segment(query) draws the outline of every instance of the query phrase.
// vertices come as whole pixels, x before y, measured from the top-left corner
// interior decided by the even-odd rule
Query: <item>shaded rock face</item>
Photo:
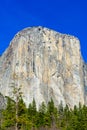
[[[1,94],[0,95],[0,110],[4,109],[6,106],[6,101],[5,97]]]
[[[87,64],[84,63],[83,66],[84,78],[84,88],[85,92],[84,90],[85,94],[84,96],[85,98],[85,103],[87,106]]]
[[[81,57],[80,48],[80,43],[78,39],[72,36],[61,34],[43,27],[34,27],[32,28],[27,28],[19,32],[14,38],[11,42],[10,45],[0,59],[0,90],[3,95],[10,96],[12,95],[11,84],[15,83],[17,87],[22,86],[23,98],[27,105],[35,98],[37,106],[38,108],[42,101],[46,103],[50,100],[51,96],[53,99],[55,104],[58,105],[62,102],[63,105],[68,104],[71,108],[75,105],[78,105],[80,101],[83,105],[85,101],[84,94],[84,81],[83,62]]]

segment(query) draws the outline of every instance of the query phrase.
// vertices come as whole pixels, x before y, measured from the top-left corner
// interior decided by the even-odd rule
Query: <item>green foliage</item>
[[[6,109],[2,111],[3,117],[2,128],[5,129],[6,127],[6,129],[10,127],[14,126],[15,122],[15,109],[14,105],[15,103],[11,98],[7,97],[6,96],[7,100],[7,105]]]
[[[22,98],[23,97],[21,97],[18,102],[18,128],[22,128],[26,126],[27,122],[28,119],[27,118],[26,113],[27,109],[26,111],[26,106]]]
[[[36,105],[34,98],[31,104],[30,103],[28,108],[27,108],[22,98],[22,96],[21,95],[18,101],[17,116],[17,120],[16,117],[16,101],[15,101],[8,97],[6,97],[7,99],[7,105],[5,109],[0,111],[0,130],[15,130],[16,126],[15,128],[16,121],[17,123],[18,130],[53,130],[87,130],[87,106],[81,106],[81,104],[79,104],[79,107],[74,106],[74,109],[69,109],[68,105],[65,105],[67,106],[63,108],[62,103],[59,105],[58,109],[56,108],[52,99],[51,99],[46,106],[44,102],[43,101],[39,108],[39,110],[37,110]]]

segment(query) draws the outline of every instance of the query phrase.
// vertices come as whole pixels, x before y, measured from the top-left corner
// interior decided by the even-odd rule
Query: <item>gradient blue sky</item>
[[[8,46],[10,42],[16,33],[24,28],[32,26],[39,26],[37,25],[48,27],[46,28],[50,28],[59,32],[73,35],[79,38],[81,43],[81,51],[84,59],[87,63],[87,0],[4,0],[0,1],[0,54],[2,54]]]

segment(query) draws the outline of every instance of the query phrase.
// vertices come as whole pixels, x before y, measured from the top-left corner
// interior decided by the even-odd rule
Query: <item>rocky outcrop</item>
[[[2,94],[5,95],[10,96],[12,95],[11,84],[14,83],[17,87],[22,86],[23,98],[27,105],[35,98],[38,107],[41,103],[43,100],[46,104],[50,99],[52,97],[56,105],[58,105],[62,102],[63,105],[68,104],[71,108],[75,105],[78,105],[80,101],[82,105],[83,104],[85,103],[84,94],[84,76],[83,65],[83,61],[81,57],[80,47],[80,43],[78,39],[72,36],[58,33],[52,30],[46,28],[40,27],[34,27],[32,28],[27,28],[17,33],[13,40],[11,41],[10,45],[3,55],[2,56],[0,62],[0,89]]]

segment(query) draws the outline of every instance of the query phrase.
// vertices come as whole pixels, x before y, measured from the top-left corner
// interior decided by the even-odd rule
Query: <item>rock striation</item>
[[[87,105],[87,64],[85,62],[83,65],[84,78],[84,95],[85,101],[85,105]]]
[[[6,108],[6,101],[7,103],[6,97],[4,97],[0,92],[0,117],[1,115],[1,110],[5,108]]]
[[[78,106],[79,102],[83,105],[86,101],[85,86],[87,86],[87,67],[84,63],[81,56],[80,48],[80,44],[79,40],[75,37],[68,35],[62,34],[46,28],[42,27],[33,27],[31,28],[27,28],[17,33],[11,42],[9,46],[0,59],[0,89],[1,93],[5,96],[12,96],[12,92],[11,85],[13,82],[16,86],[17,87],[22,86],[21,89],[23,93],[23,97],[26,104],[27,106],[31,101],[32,103],[33,97],[35,100],[38,108],[43,100],[46,104],[52,97],[56,106],[58,106],[61,102],[65,106],[67,103],[72,109],[74,105]]]

